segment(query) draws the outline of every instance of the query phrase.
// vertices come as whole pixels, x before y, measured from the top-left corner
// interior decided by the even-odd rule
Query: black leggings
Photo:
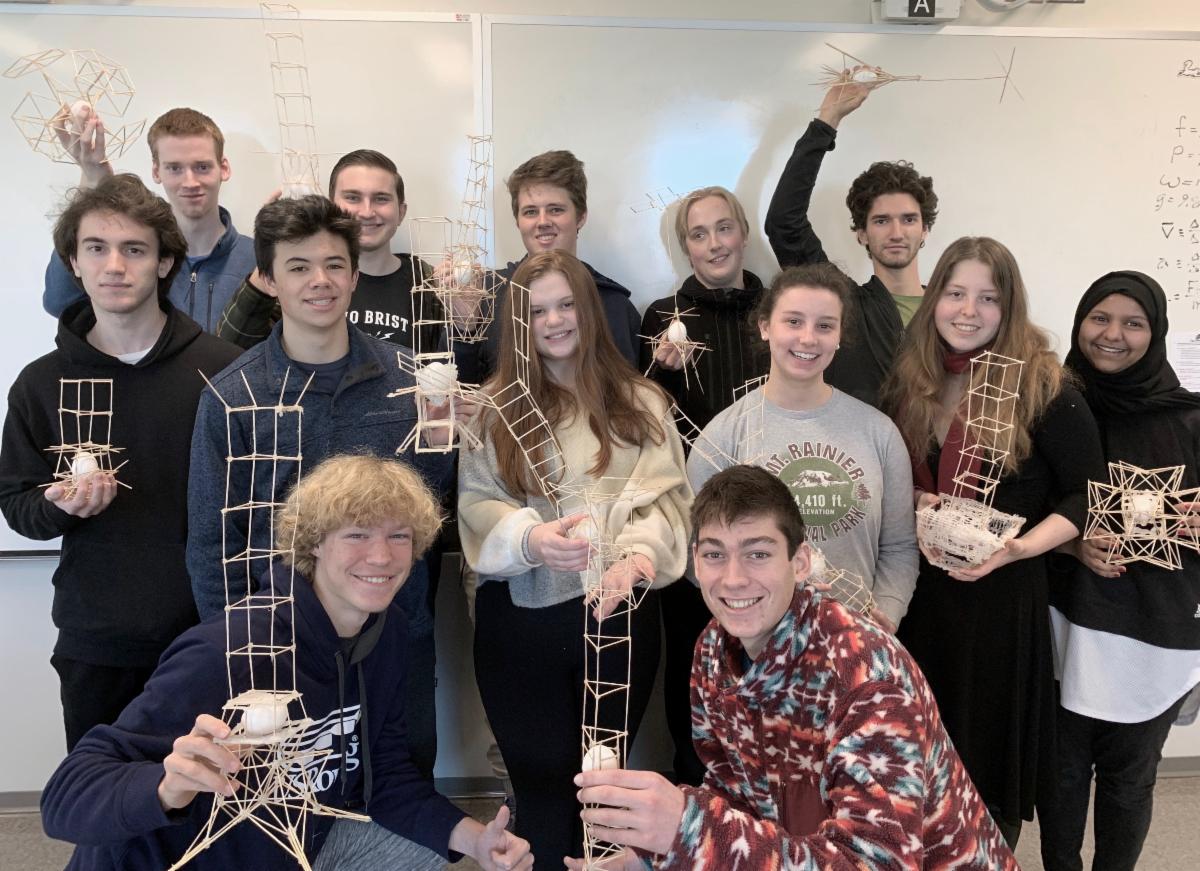
[[[482,701],[512,781],[516,802],[516,834],[528,840],[539,866],[560,867],[564,856],[580,857],[582,849],[582,823],[573,778],[581,770],[584,661],[584,608],[581,597],[544,608],[524,608],[513,605],[507,584],[500,582],[481,583],[476,593],[475,670]],[[648,702],[657,670],[660,642],[658,593],[650,591],[632,617],[632,654],[628,708],[629,749]],[[626,659],[619,646],[601,655],[601,678],[607,680],[623,679]],[[601,703],[601,722],[608,728],[621,728],[626,710],[618,693]],[[586,619],[594,629],[595,623],[589,608]]]

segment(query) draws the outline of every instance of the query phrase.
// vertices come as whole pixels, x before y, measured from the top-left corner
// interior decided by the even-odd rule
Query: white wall
[[[62,753],[63,743],[56,679],[47,662],[55,638],[49,615],[53,561],[0,562],[0,694],[11,712],[0,723],[0,792],[38,790]],[[443,12],[473,11],[492,14],[597,15],[673,18],[804,20],[854,25],[871,23],[869,4],[842,0],[763,0],[735,5],[714,0],[607,0],[501,0],[473,2],[356,0],[340,5],[359,9]],[[482,755],[481,713],[470,667],[470,635],[459,591],[448,584],[440,597],[438,643],[441,651],[439,701],[442,746],[438,768],[439,776],[477,776],[489,774]],[[1200,13],[1194,0],[1148,0],[1120,3],[1091,0],[1084,4],[1031,5],[1004,16],[986,12],[971,0],[964,0],[964,14],[959,24],[1106,29],[1200,29]],[[652,763],[662,760],[665,747],[660,723],[653,723],[645,730],[636,759]],[[1167,746],[1168,756],[1200,756],[1200,727],[1174,732]],[[188,0],[128,0],[91,6],[196,6]],[[556,58],[551,54],[537,60],[552,74],[555,63],[571,63],[571,58]],[[340,4],[319,1],[296,3],[304,9],[328,9]],[[258,4],[249,0],[214,5],[252,9]],[[0,372],[0,381],[9,384],[17,372]]]
[[[633,17],[652,18],[831,22],[868,25],[880,4],[861,0],[747,0],[738,4],[723,0],[473,0],[352,0],[342,3],[329,0],[291,0],[292,4],[307,11],[341,7],[372,10],[532,15]],[[1157,30],[1200,29],[1200,11],[1192,0],[1087,0],[1083,3],[1032,3],[1008,13],[989,12],[973,0],[963,0],[959,25]],[[195,0],[113,0],[104,2],[62,5],[129,6],[197,6]],[[257,8],[258,0],[229,0],[205,5],[217,7]]]

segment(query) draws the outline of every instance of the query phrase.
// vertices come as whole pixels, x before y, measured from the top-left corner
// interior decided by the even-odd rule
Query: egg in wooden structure
[[[81,450],[76,452],[71,462],[71,477],[77,480],[99,470],[99,466],[98,459],[94,453],[85,450]]]
[[[609,746],[601,744],[592,744],[584,754],[582,762],[582,771],[619,769],[621,767],[619,755],[615,749]]]

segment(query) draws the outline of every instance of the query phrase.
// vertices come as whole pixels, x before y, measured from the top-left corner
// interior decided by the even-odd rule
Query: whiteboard
[[[1023,99],[1009,90],[1000,103],[1001,81],[897,82],[878,90],[840,126],[837,148],[825,157],[810,217],[830,256],[862,281],[870,275],[870,265],[851,232],[844,197],[853,178],[873,161],[907,159],[933,179],[942,205],[920,261],[924,281],[944,248],[961,235],[992,235],[1015,251],[1028,287],[1035,319],[1056,334],[1063,352],[1076,301],[1093,280],[1111,269],[1134,268],[1158,277],[1168,292],[1173,330],[1200,328],[1200,197],[1200,78],[1177,75],[1189,59],[1200,65],[1200,42],[1170,39],[1108,39],[935,33],[811,32],[684,25],[590,27],[508,21],[492,27],[493,115],[498,171],[506,172],[529,156],[549,148],[570,148],[585,162],[589,178],[589,219],[580,236],[580,256],[631,289],[638,308],[673,291],[690,271],[672,233],[673,211],[643,210],[649,193],[721,184],[737,193],[753,225],[747,266],[768,281],[777,268],[761,226],[782,167],[824,95],[818,81],[822,64],[841,66],[841,57],[826,41],[894,74],[919,74],[929,79],[998,76],[1016,48],[1012,79]],[[499,251],[520,254],[519,237],[497,202]]]
[[[397,16],[346,16],[327,18],[302,22],[323,179],[342,152],[371,147],[392,156],[405,179],[409,216],[458,214],[468,159],[466,135],[474,131],[473,33],[470,24],[444,15],[441,20],[405,20]],[[278,184],[277,158],[271,153],[279,143],[263,27],[258,15],[235,10],[139,10],[135,8],[72,14],[0,14],[0,69],[18,57],[47,48],[96,49],[126,67],[137,89],[130,115],[151,121],[170,107],[191,106],[211,116],[222,129],[233,172],[220,197],[240,231],[250,236],[257,207]],[[41,308],[43,273],[51,248],[52,213],[67,189],[78,182],[78,170],[31,152],[7,117],[28,90],[41,84],[34,75],[0,80],[0,156],[5,167],[5,208],[0,211],[0,231],[6,268],[0,272],[0,297],[5,303],[0,323],[0,378],[6,390],[26,363],[53,349],[56,324]],[[115,162],[116,170],[138,172],[151,188],[149,150],[142,140]],[[23,539],[0,523],[0,552],[54,546]],[[405,226],[395,237],[398,250],[408,248]]]

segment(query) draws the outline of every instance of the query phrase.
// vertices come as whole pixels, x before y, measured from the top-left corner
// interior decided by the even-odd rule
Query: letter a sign
[[[935,0],[908,0],[908,13],[909,17],[924,17],[933,18]]]

